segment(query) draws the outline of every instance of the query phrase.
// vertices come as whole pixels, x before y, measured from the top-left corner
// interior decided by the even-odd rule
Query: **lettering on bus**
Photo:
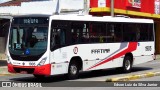
[[[36,63],[34,62],[29,62],[29,66],[36,66]]]
[[[29,18],[31,19],[24,19],[23,22],[25,24],[38,24],[38,19],[33,19]]]
[[[151,51],[152,49],[152,47],[150,46],[146,46],[145,49],[145,51]]]
[[[24,17],[22,18],[14,18],[12,24],[19,24],[17,25],[21,24],[30,25],[34,25],[37,24],[35,25],[41,24],[45,24],[46,26],[49,22],[49,19],[46,17],[35,17],[37,18],[31,17]]]
[[[91,54],[98,54],[105,53],[109,53],[110,51],[110,49],[92,49],[91,52]]]

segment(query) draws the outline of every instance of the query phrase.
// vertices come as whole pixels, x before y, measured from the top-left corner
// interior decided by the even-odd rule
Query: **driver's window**
[[[51,42],[50,46],[51,50],[54,50],[61,47],[66,45],[66,30],[68,26],[68,22],[62,21],[53,21],[51,27],[51,34],[50,41],[51,39],[50,43]]]
[[[55,37],[54,33],[55,29],[52,29],[51,32],[51,48],[56,45],[55,44],[54,41],[55,43],[54,35]]]
[[[53,47],[58,46],[60,45],[60,29],[52,29],[51,36],[51,48],[55,48]]]
[[[61,29],[52,29],[51,38],[51,48],[52,48],[56,47],[57,48],[61,46],[65,45],[66,41],[65,38],[66,40],[65,34],[65,30]]]
[[[54,32],[55,37],[54,35],[55,40],[53,41],[55,41],[55,45],[60,45],[60,31],[62,30],[59,29],[55,30],[55,34]]]

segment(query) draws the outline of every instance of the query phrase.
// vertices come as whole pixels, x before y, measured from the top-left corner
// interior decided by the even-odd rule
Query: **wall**
[[[5,18],[2,19],[1,17],[0,22],[0,60],[3,59],[5,59],[6,58],[5,53],[7,40],[9,28],[10,23],[10,19],[3,19]]]
[[[117,9],[127,10],[136,11],[142,12],[149,13],[153,14],[154,12],[154,1],[156,0],[141,0],[141,6],[140,4],[141,8],[137,8],[133,7],[130,5],[129,4],[128,0],[114,0],[114,7]],[[98,0],[90,0],[90,6],[91,8],[98,7]],[[106,0],[106,7],[110,7],[110,0]]]
[[[70,10],[68,9],[72,10],[76,10],[83,9],[84,7],[84,0],[83,1],[81,0],[60,0],[58,5],[57,1],[59,0],[53,0],[51,1],[41,1],[27,2],[23,2],[22,1],[21,6],[10,6],[0,7],[0,15],[5,14],[17,15],[28,14],[43,14],[52,15],[56,12],[58,11],[57,8],[61,9]]]
[[[4,53],[5,51],[5,37],[0,37],[0,53]]]
[[[56,2],[54,1],[44,1],[40,2],[36,1],[38,2],[25,2],[20,5],[22,6],[10,6],[0,7],[0,14],[6,14],[17,15],[21,14],[19,15],[24,14],[51,14],[49,15],[53,14],[53,13],[56,9]]]
[[[156,52],[157,54],[160,54],[160,19],[159,18],[160,18],[160,0],[140,0],[141,3],[140,4],[137,4],[137,7],[133,7],[134,6],[133,4],[129,3],[129,0],[114,0],[115,2],[114,3],[115,10],[119,10],[119,12],[117,14],[120,12],[123,12],[119,14],[123,14],[123,15],[129,15],[130,17],[138,17],[138,18],[150,18],[150,19],[153,19],[155,21],[155,35],[156,35]],[[110,10],[108,8],[106,9],[106,12],[105,12],[105,7],[109,7],[110,8],[110,2],[111,0],[106,0],[106,4],[104,8],[98,8],[98,9],[96,7],[98,7],[98,0],[90,0],[90,6],[92,8],[95,9],[95,12],[94,13],[90,13],[94,15],[103,15],[103,13],[106,13],[104,15],[106,15],[109,14]],[[155,13],[155,6],[157,6],[155,5],[155,1],[159,1],[158,3],[159,5],[157,5],[158,7],[157,7],[157,13]],[[138,7],[138,5],[141,5]],[[96,11],[96,10],[98,10]],[[117,12],[115,11],[115,12]],[[129,14],[128,14],[129,13]]]
[[[5,37],[0,37],[0,60],[7,58],[5,56],[5,48],[6,46],[5,41]]]
[[[159,54],[160,54],[160,34],[159,36],[160,32],[160,21],[156,21],[155,24],[156,22],[155,27],[156,30],[155,31],[156,45],[156,53]]]

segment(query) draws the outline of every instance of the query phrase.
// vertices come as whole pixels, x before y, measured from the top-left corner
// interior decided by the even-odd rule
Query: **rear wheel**
[[[130,56],[126,56],[124,59],[123,63],[123,67],[122,68],[125,73],[127,73],[131,72],[132,66],[132,60]]]
[[[79,72],[79,68],[77,63],[75,62],[71,62],[69,66],[68,73],[68,78],[70,79],[74,79],[78,78]]]

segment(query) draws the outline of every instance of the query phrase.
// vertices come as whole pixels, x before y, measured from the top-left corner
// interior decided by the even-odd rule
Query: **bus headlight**
[[[7,54],[7,63],[10,64],[11,63],[10,58]]]
[[[40,66],[44,65],[45,61],[46,63],[47,57],[46,57],[42,59],[38,65],[39,66]]]

